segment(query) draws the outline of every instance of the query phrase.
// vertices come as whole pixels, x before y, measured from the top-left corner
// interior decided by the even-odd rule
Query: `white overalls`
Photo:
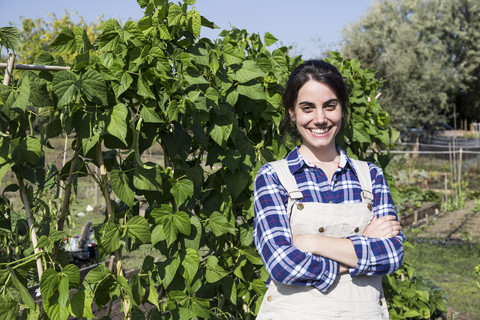
[[[323,293],[314,287],[308,287],[292,285],[285,285],[272,280],[262,302],[257,320],[278,319],[296,320],[331,319],[357,319],[380,320],[389,319],[387,307],[382,288],[381,276],[365,276],[351,277],[348,273],[337,276],[334,283],[329,289],[327,293]],[[362,234],[367,225],[373,217],[372,204],[373,199],[371,178],[367,163],[361,161],[353,160],[362,188],[362,202],[350,204],[337,204],[310,202],[301,202],[303,196],[297,186],[294,176],[290,173],[286,159],[270,163],[289,194],[287,212],[290,216],[290,225],[292,237],[303,234],[321,234],[325,236],[344,238],[356,234]]]

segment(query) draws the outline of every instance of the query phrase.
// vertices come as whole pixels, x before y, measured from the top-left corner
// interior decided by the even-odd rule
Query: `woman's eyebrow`
[[[305,101],[301,101],[303,102],[299,102],[298,105],[306,105],[311,106],[315,104],[313,102]]]
[[[323,104],[326,105],[334,103],[338,104],[338,99],[331,99],[327,101]]]

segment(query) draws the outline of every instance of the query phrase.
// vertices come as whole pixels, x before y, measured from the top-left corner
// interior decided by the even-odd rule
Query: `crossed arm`
[[[334,260],[340,263],[339,269],[339,273],[347,272],[349,267],[353,268],[357,267],[358,259],[352,240],[348,239],[329,237],[316,234],[306,234],[293,237],[293,244],[300,250],[304,252],[308,252]],[[401,227],[395,216],[391,215],[387,215],[379,218],[375,216],[365,230],[362,235],[371,238],[392,238],[399,234]]]

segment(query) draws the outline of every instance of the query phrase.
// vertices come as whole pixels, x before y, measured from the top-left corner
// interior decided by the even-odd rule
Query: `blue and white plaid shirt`
[[[254,194],[254,203],[255,217],[253,237],[257,249],[271,277],[277,282],[294,285],[307,286],[314,286],[322,292],[326,292],[336,279],[339,265],[336,261],[310,253],[302,252],[293,245],[286,208],[288,197],[287,192],[280,182],[276,173],[270,165],[266,164],[259,171],[255,179]],[[361,186],[351,160],[342,149],[338,148],[340,155],[339,165],[330,183],[323,171],[308,162],[296,148],[286,157],[290,171],[294,176],[298,186],[304,197],[302,201],[306,202],[335,203],[356,203],[361,202]],[[347,237],[353,242],[358,259],[357,267],[349,269],[351,276],[368,275],[382,275],[392,273],[400,267],[404,255],[403,246],[404,235],[401,233],[393,238],[371,238],[361,235]],[[374,199],[373,206],[373,213],[379,217],[387,215],[396,215],[394,204],[382,170],[370,162],[369,166],[372,182]]]

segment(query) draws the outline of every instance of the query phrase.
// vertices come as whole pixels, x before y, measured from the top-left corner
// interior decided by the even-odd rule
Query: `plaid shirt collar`
[[[289,167],[291,173],[294,174],[302,170],[306,167],[316,167],[307,160],[303,156],[299,151],[299,147],[297,146],[287,155],[286,159],[288,163]],[[357,173],[351,159],[347,156],[344,150],[337,145],[337,150],[340,155],[340,161],[338,166],[341,170],[345,170],[350,169],[356,177],[358,177]]]

